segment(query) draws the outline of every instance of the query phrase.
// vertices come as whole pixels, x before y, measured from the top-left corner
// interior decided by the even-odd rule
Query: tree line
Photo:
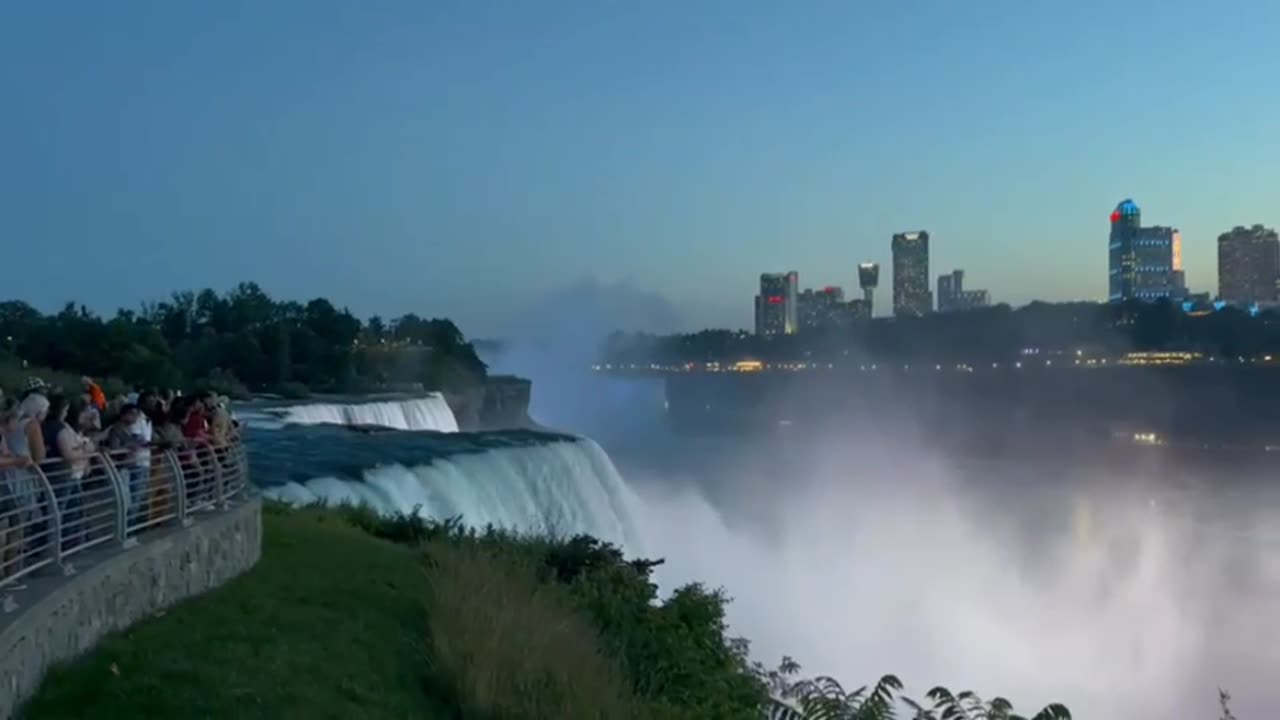
[[[204,386],[235,396],[258,390],[298,396],[312,391],[359,392],[418,383],[429,389],[455,389],[482,381],[487,369],[455,324],[446,319],[425,319],[412,313],[387,321],[374,315],[366,323],[323,297],[305,303],[275,300],[256,284],[244,281],[222,295],[210,289],[174,293],[166,300],[145,304],[137,311],[121,309],[111,318],[99,316],[82,305],[67,303],[58,313],[44,314],[20,299],[0,302],[0,360],[12,367],[41,368],[120,380],[129,385],[170,388]]]
[[[1280,354],[1280,313],[1269,311],[1253,314],[1229,306],[1207,313],[1188,313],[1178,304],[1162,301],[1150,303],[1037,302],[1015,309],[1003,304],[987,308],[906,318],[879,318],[844,328],[831,328],[784,336],[760,336],[741,330],[706,330],[690,334],[663,336],[617,332],[605,339],[600,362],[620,365],[657,363],[664,365],[756,359],[764,361],[836,361],[849,358],[890,362],[1005,362],[1020,356],[1024,350],[1057,351],[1081,351],[1090,354],[1111,355],[1132,351],[1187,350],[1225,358]]]

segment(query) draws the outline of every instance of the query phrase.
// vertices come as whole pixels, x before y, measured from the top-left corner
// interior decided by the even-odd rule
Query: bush
[[[624,662],[636,693],[681,716],[699,718],[757,718],[768,697],[764,682],[748,661],[748,642],[728,637],[724,616],[726,596],[694,583],[677,589],[667,600],[660,601],[650,571],[661,561],[643,560],[627,561],[616,546],[581,535],[551,544],[543,557],[548,578],[567,584],[579,606],[593,619],[609,648]]]
[[[561,586],[540,581],[537,566],[517,555],[513,556],[476,543],[437,542],[427,548],[431,566],[427,607],[434,669],[450,679],[451,692],[468,717],[598,719],[656,718],[655,711],[644,709],[631,692],[625,674],[601,648],[594,628],[577,613],[569,593]]]
[[[650,572],[661,561],[627,560],[617,547],[581,534],[567,539],[538,536],[524,536],[491,528],[480,530],[466,528],[459,517],[440,522],[419,517],[417,507],[412,513],[381,516],[368,507],[339,506],[336,510],[351,524],[377,537],[425,548],[429,554],[445,549],[461,552],[481,552],[516,563],[521,568],[536,567],[538,580],[545,586],[560,587],[599,635],[605,652],[622,664],[631,693],[649,704],[649,712],[668,717],[695,718],[757,718],[769,699],[763,677],[747,661],[747,642],[727,637],[724,615],[725,595],[694,584],[679,589],[661,603]]]

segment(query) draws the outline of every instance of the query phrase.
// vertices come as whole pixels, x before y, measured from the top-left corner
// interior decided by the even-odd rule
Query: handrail
[[[219,446],[206,441],[189,441],[178,447],[145,446],[137,448],[99,451],[86,460],[75,462],[53,459],[25,468],[0,471],[0,604],[5,612],[16,606],[12,593],[22,589],[21,580],[50,567],[59,567],[64,574],[75,573],[68,559],[110,542],[126,548],[138,543],[147,532],[167,526],[191,524],[193,514],[224,509],[248,488],[248,462],[243,443],[239,437]]]

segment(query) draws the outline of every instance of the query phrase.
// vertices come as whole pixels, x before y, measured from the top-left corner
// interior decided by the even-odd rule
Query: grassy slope
[[[263,559],[254,570],[212,593],[183,603],[168,613],[106,638],[92,653],[50,674],[38,695],[23,711],[26,718],[232,717],[237,718],[389,718],[424,717],[424,709],[434,708],[423,677],[428,655],[426,619],[421,600],[428,591],[427,577],[416,552],[372,538],[323,512],[301,512],[284,515],[266,512]],[[427,716],[446,717],[440,710]]]

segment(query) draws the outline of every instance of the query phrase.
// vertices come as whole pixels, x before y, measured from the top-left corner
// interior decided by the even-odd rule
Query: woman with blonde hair
[[[34,462],[30,454],[25,424],[30,424],[30,418],[24,418],[23,408],[31,409],[40,404],[38,400],[28,404],[25,400],[22,406],[12,406],[0,411],[0,580],[22,570],[26,533],[36,531],[33,521],[39,519],[40,486],[28,469]]]

